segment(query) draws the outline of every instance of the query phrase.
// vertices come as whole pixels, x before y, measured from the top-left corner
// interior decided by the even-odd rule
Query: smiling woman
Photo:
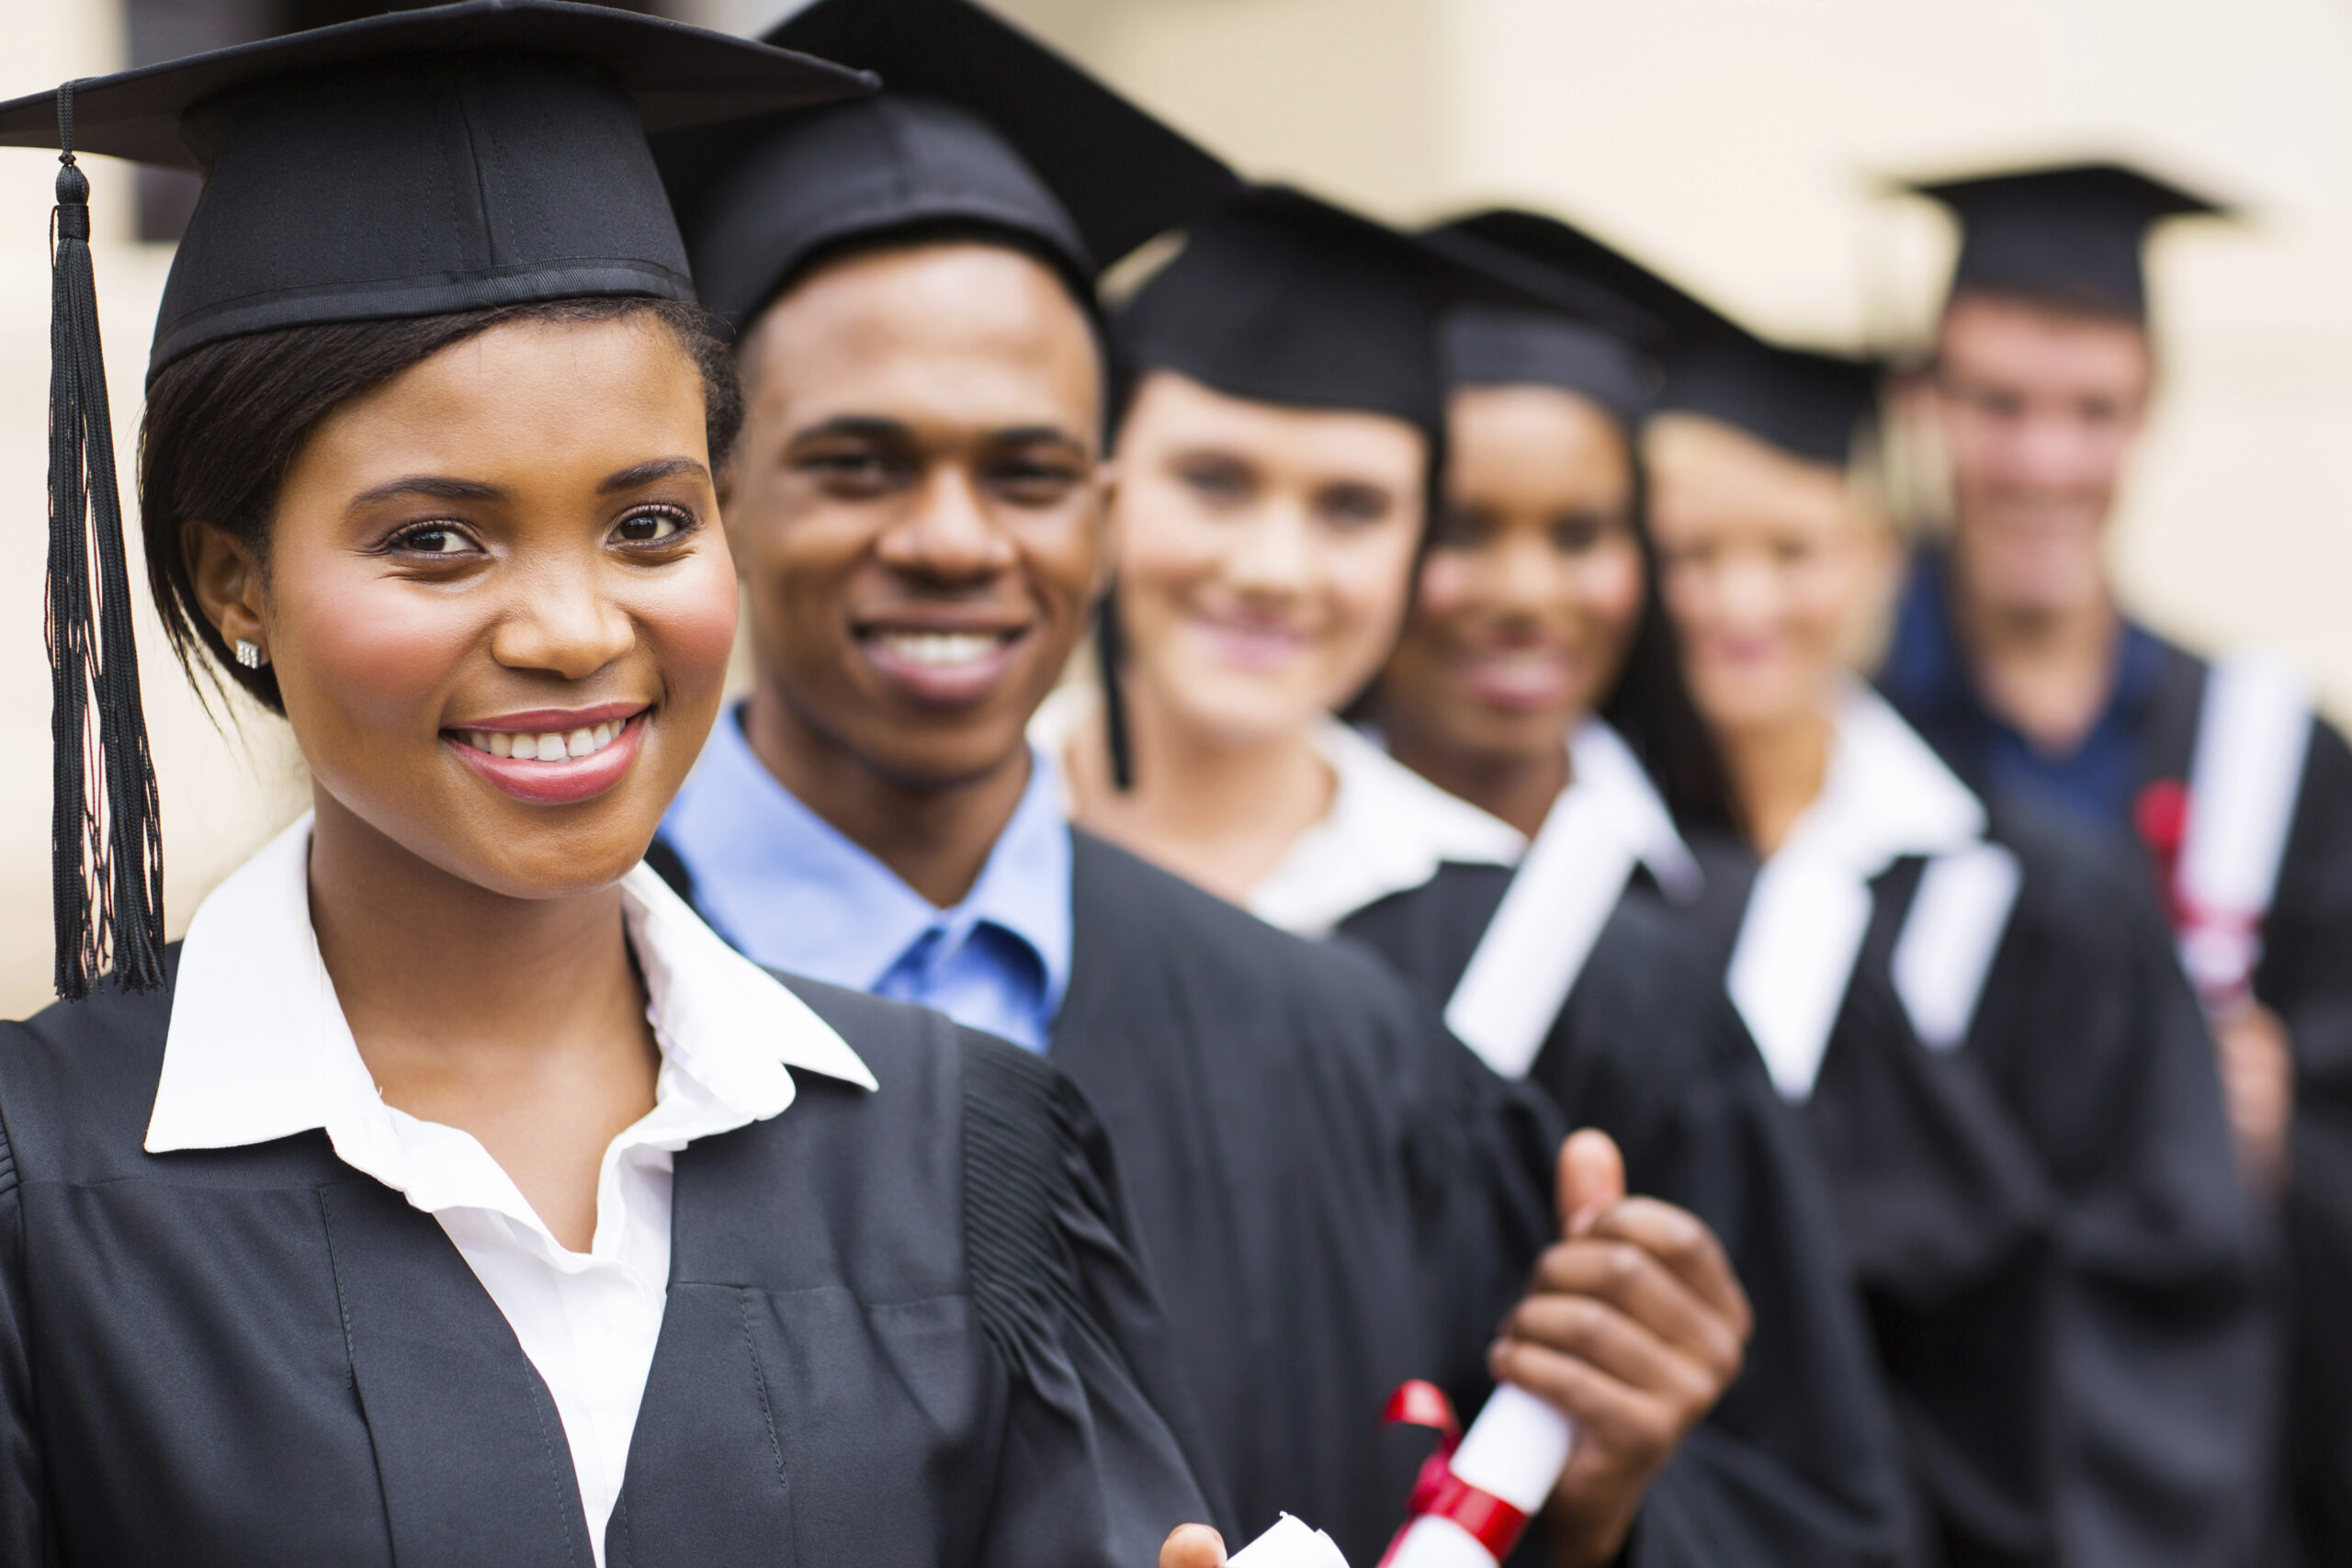
[[[0,107],[0,139],[160,159],[203,148],[208,183],[167,288],[151,373],[140,482],[149,579],[188,672],[234,680],[286,719],[313,779],[313,810],[208,897],[175,949],[119,891],[159,867],[120,806],[151,785],[130,671],[109,662],[128,577],[106,474],[62,437],[53,465],[62,781],[98,804],[61,835],[60,919],[74,998],[0,1032],[0,1562],[525,1565],[815,1559],[1133,1564],[1205,1508],[1170,1424],[1159,1306],[1130,1255],[1091,1115],[1052,1067],[930,1014],[775,976],[732,953],[641,862],[714,719],[735,624],[737,590],[713,479],[741,417],[731,365],[695,298],[646,126],[693,127],[705,101],[768,111],[854,92],[861,81],[813,59],[634,15],[540,0],[473,0],[282,39]],[[62,187],[66,348],[82,213],[70,152]],[[61,430],[104,408],[70,357],[56,380]],[[85,680],[98,697],[93,743],[75,732]]]

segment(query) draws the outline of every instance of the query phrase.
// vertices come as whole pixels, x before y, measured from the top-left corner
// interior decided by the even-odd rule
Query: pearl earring
[[[235,640],[234,652],[237,662],[245,669],[257,669],[267,663],[267,657],[260,647],[253,641],[242,637]]]

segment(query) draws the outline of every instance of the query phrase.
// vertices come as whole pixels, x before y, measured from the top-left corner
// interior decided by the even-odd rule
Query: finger
[[[1227,1559],[1220,1532],[1204,1524],[1188,1523],[1177,1526],[1164,1540],[1159,1558],[1159,1568],[1221,1568]]]
[[[1753,1308],[1720,1241],[1710,1227],[1686,1210],[1652,1199],[1633,1198],[1599,1214],[1589,1234],[1595,1238],[1630,1242],[1657,1258],[1702,1298],[1735,1321],[1742,1339],[1753,1330]]]
[[[1527,1299],[1511,1316],[1504,1339],[1581,1359],[1623,1385],[1679,1409],[1701,1413],[1716,1403],[1728,1381],[1718,1364],[1666,1341],[1606,1302],[1591,1296],[1556,1295]]]
[[[1515,1340],[1497,1346],[1490,1354],[1490,1370],[1499,1382],[1507,1382],[1541,1399],[1568,1416],[1577,1426],[1579,1438],[1640,1461],[1654,1460],[1680,1437],[1680,1424],[1664,1404],[1619,1382],[1588,1362]]]
[[[1744,1356],[1745,1321],[1712,1304],[1643,1248],[1620,1241],[1588,1240],[1555,1244],[1539,1260],[1531,1289],[1505,1323],[1506,1333],[1520,1310],[1537,1301],[1555,1296],[1593,1298],[1607,1303],[1664,1341],[1701,1359],[1725,1377],[1735,1376]]]
[[[1556,1167],[1556,1197],[1558,1216],[1564,1235],[1577,1236],[1599,1212],[1624,1199],[1625,1177],[1623,1157],[1612,1139],[1596,1129],[1583,1129],[1572,1134],[1562,1145]]]

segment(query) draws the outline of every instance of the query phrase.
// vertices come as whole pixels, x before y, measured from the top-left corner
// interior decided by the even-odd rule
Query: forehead
[[[795,421],[849,413],[916,422],[1050,423],[1082,430],[1091,425],[1102,397],[1102,366],[1091,323],[1055,272],[1031,256],[1000,246],[959,240],[855,254],[816,269],[771,306],[746,333],[741,357],[747,392],[756,410],[763,402],[787,407]]]
[[[1656,419],[1645,434],[1644,450],[1650,468],[1652,526],[1664,544],[1744,535],[1829,534],[1842,531],[1856,524],[1861,513],[1844,473],[1828,466],[1793,457],[1726,425],[1699,416],[1673,415]]]
[[[1210,450],[1245,458],[1270,472],[1321,480],[1355,479],[1407,487],[1420,483],[1428,457],[1426,437],[1417,426],[1398,417],[1359,410],[1296,407],[1231,397],[1172,370],[1154,370],[1140,383],[1122,432],[1121,441],[1144,448]]]
[[[1968,374],[2056,386],[2111,384],[2143,379],[2152,368],[2151,348],[2145,328],[2135,321],[2072,311],[2020,299],[1965,292],[1951,301],[1939,327],[1939,352],[1948,367]]]

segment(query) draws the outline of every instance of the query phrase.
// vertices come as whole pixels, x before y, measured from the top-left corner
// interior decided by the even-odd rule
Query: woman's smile
[[[639,753],[650,708],[643,704],[611,704],[568,713],[549,711],[522,714],[443,732],[444,742],[484,781],[513,797],[538,804],[572,804],[604,794],[625,777]]]

